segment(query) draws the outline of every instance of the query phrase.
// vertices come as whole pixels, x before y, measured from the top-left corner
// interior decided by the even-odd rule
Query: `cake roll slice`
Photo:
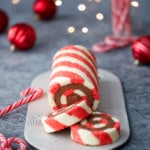
[[[102,145],[111,144],[118,140],[120,136],[120,121],[116,118],[109,114],[97,112],[93,112],[89,117],[83,120],[79,123],[72,126],[71,129],[71,137],[73,141],[83,145],[88,145],[93,146]]]
[[[55,54],[52,65],[50,78],[49,93],[49,102],[53,110],[55,110],[68,106],[77,102],[83,99],[86,99],[87,104],[93,109],[91,110],[95,110],[98,106],[100,98],[99,93],[99,85],[97,71],[96,59],[92,52],[85,47],[80,45],[70,45],[62,48]]]
[[[80,101],[67,107],[63,108],[60,109],[52,112],[47,115],[44,115],[42,118],[42,123],[46,133],[51,133],[62,130],[75,124],[76,123],[77,123],[83,119],[84,119],[92,113],[92,109],[88,106],[85,100],[81,100],[83,101]]]

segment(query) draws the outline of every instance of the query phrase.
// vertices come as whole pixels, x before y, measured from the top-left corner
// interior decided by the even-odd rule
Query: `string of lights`
[[[85,34],[89,32],[90,29],[86,26],[84,26],[80,28],[77,29],[76,26],[72,25],[69,25],[66,30],[69,34],[72,34],[76,32],[81,32]],[[77,11],[81,12],[81,13],[85,11],[89,11],[87,9],[87,7],[88,9],[87,4],[85,4],[82,0],[82,3],[78,4],[76,7]],[[95,19],[98,21],[103,21],[104,19],[105,18],[103,13],[101,12],[97,12],[95,15]],[[131,3],[131,7],[138,8],[139,6],[139,2],[135,0],[132,0]],[[55,0],[55,3],[57,7],[61,7],[63,4],[63,0]],[[103,0],[84,0],[86,1],[98,3],[99,3]],[[12,0],[12,4],[16,5],[17,4],[22,0]]]

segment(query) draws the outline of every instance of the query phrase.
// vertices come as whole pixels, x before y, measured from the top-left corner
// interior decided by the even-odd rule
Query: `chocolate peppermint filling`
[[[69,85],[62,86],[55,95],[54,97],[55,101],[56,104],[58,108],[61,108],[62,106],[60,99],[64,92],[70,89],[76,90],[80,90],[81,91],[86,95],[87,99],[87,101],[88,105],[92,107],[94,99],[93,95],[90,89],[89,89],[83,85],[81,84],[67,84]],[[74,93],[74,94],[68,96],[67,99],[67,104],[68,106],[77,102],[80,100],[81,100],[81,96],[77,94]]]
[[[79,125],[84,129],[86,129],[94,131],[95,130],[104,130],[109,128],[113,128],[115,124],[115,122],[116,121],[112,120],[112,118],[104,114],[93,114],[87,118],[88,122],[88,124],[93,124],[91,125],[100,124],[100,121],[96,120],[93,119],[96,118],[100,118],[105,119],[109,122],[106,124],[105,125],[105,126],[97,128],[93,128],[95,127],[91,128],[85,125],[81,124]]]

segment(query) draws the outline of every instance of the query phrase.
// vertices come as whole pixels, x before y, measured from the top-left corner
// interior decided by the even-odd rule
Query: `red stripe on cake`
[[[107,120],[103,118],[101,118],[100,123],[108,124],[108,120]]]
[[[74,94],[74,89],[70,89],[66,90],[63,94],[63,95],[68,96]]]
[[[114,127],[117,131],[120,136],[120,122],[116,122]]]
[[[97,76],[96,67],[95,65],[92,65],[88,62],[90,61],[88,61],[84,58],[81,56],[77,54],[69,53],[65,52],[67,53],[59,54],[57,55],[55,60],[61,57],[69,56],[70,57],[78,59],[84,63],[88,66],[89,66],[92,71],[93,72],[95,76]]]
[[[111,138],[108,133],[107,133],[103,131],[93,131],[92,133],[99,141],[100,145],[110,144],[113,143],[112,139]]]
[[[60,62],[54,65],[53,67],[55,68],[61,66],[65,66],[73,68],[76,68],[85,73],[92,82],[94,84],[94,88],[95,86],[98,90],[98,84],[97,86],[98,82],[97,84],[94,79],[89,72],[90,71],[88,71],[82,66],[76,63],[74,63],[67,61],[62,61],[64,62]]]
[[[71,128],[72,135],[74,140],[75,141],[79,143],[84,145],[84,141],[83,143],[82,139],[79,134],[78,131],[80,128],[80,127],[76,125],[74,126],[72,127],[74,128]]]
[[[90,54],[91,54],[95,61],[95,66],[96,64],[96,58],[92,51],[90,50],[88,50]]]
[[[82,96],[80,99],[80,101],[85,100],[87,100],[87,96]]]
[[[90,114],[83,108],[79,106],[76,106],[76,109],[73,109],[66,113],[69,114],[67,115],[74,116],[81,119],[84,118]]]
[[[99,100],[100,98],[99,94],[98,89],[94,88],[92,91],[92,93],[94,97],[95,100]]]
[[[57,91],[60,89],[61,85],[58,83],[54,83],[56,84],[51,85],[49,89],[49,92],[54,94],[58,92]]]
[[[83,49],[72,45],[71,46],[67,46],[59,50],[71,50],[78,51],[85,55],[89,60],[91,60],[94,65],[96,65],[96,59],[92,52],[88,51],[90,52],[90,55],[86,52],[83,50],[81,50]],[[91,58],[90,56],[91,54]],[[93,58],[93,59],[92,60],[92,58]]]
[[[50,80],[52,80],[57,77],[67,77],[71,79],[71,83],[75,83],[82,84],[84,83],[84,79],[79,75],[75,73],[67,71],[61,71],[57,72],[50,77]]]
[[[55,106],[51,108],[54,110],[55,111],[59,109],[58,106]],[[65,105],[65,107],[66,107],[66,106]]]
[[[52,119],[48,119],[44,121],[49,125],[49,126],[55,130],[57,130],[58,132],[58,130],[66,128],[67,127],[63,124],[62,124],[56,120],[55,120],[51,118]]]

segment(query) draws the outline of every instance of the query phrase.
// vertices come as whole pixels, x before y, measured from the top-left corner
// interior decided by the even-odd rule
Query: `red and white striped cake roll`
[[[89,117],[83,120],[79,123],[72,126],[71,129],[71,137],[73,140],[74,141],[83,145],[91,145],[91,146],[111,144],[112,143],[119,139],[120,135],[120,121],[116,118],[108,114],[97,112],[93,112]]]
[[[97,72],[96,60],[94,56],[91,51],[90,51],[85,47],[78,45],[71,45],[60,49],[56,54],[54,57],[51,72],[49,90],[49,102],[52,108],[52,109],[56,110],[60,108],[68,106],[76,102],[86,98],[88,103],[94,111],[98,107],[99,101],[99,86]]]
[[[67,107],[63,108],[62,108],[51,113],[42,117],[42,123],[45,130],[48,133],[56,132],[71,126],[80,121],[83,119],[84,119],[92,113],[92,109],[87,104],[85,100],[78,102]]]

